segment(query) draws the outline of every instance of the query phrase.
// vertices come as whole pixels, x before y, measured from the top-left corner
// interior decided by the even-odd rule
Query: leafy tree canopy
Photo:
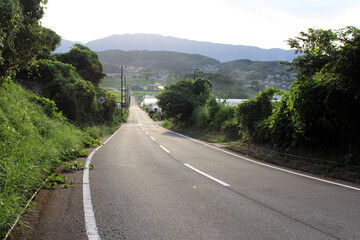
[[[80,44],[75,44],[73,48],[69,52],[62,54],[57,54],[56,59],[62,62],[70,64],[74,66],[82,78],[93,83],[96,86],[98,86],[100,82],[106,75],[103,71],[103,66],[98,57],[97,53],[91,50],[87,47]]]
[[[42,27],[39,22],[44,13],[44,5],[48,2],[44,0],[1,0],[0,5],[0,76],[4,77],[9,76],[11,69],[16,71],[34,62],[39,55],[47,55],[54,51],[60,43],[61,38],[56,33],[49,29]]]
[[[208,80],[200,78],[194,80],[190,79],[186,79],[170,85],[166,87],[164,91],[159,95],[157,97],[159,100],[158,104],[162,110],[166,113],[167,117],[174,118],[182,121],[186,121],[190,118],[193,111],[195,107],[205,103],[210,95],[211,89],[211,82]]]
[[[303,53],[290,64],[299,70],[298,78],[307,80],[305,79],[312,77],[320,72],[337,70],[335,71],[351,74],[359,67],[354,68],[352,64],[356,64],[356,57],[358,57],[358,52],[360,37],[360,30],[354,27],[346,27],[346,28],[335,30],[309,29],[307,33],[301,32],[299,37],[294,38],[287,41],[290,47],[296,49],[296,53]],[[348,63],[352,65],[347,65]]]
[[[302,54],[293,61],[291,65],[299,70],[298,76],[291,89],[286,101],[287,108],[286,112],[290,114],[291,121],[295,132],[293,135],[303,137],[302,142],[313,144],[320,146],[331,147],[338,146],[343,151],[351,152],[360,146],[360,142],[358,137],[360,133],[360,112],[358,111],[360,104],[360,30],[354,27],[348,27],[337,30],[310,29],[307,33],[301,32],[299,37],[288,40],[289,45]]]

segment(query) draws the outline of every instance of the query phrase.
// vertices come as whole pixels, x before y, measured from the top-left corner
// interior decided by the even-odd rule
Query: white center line
[[[210,179],[226,187],[230,187],[230,185],[220,180],[205,173],[195,168],[190,165],[185,163],[184,165],[193,170]]]
[[[169,154],[170,152],[170,151],[166,149],[166,148],[161,145],[160,146],[163,150]]]
[[[150,136],[150,138],[154,141],[156,140],[154,138]]]

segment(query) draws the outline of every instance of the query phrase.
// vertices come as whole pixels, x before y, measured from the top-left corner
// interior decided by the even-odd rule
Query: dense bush
[[[358,110],[360,107],[360,72],[359,68],[360,60],[360,30],[353,27],[348,27],[337,31],[327,30],[319,30],[309,29],[308,33],[300,33],[301,37],[289,40],[289,45],[304,54],[293,60],[292,66],[299,69],[298,78],[293,85],[288,97],[287,104],[287,112],[291,113],[293,135],[302,137],[300,142],[304,145],[325,149],[331,149],[334,154],[345,154],[355,156],[359,156],[360,142],[359,138],[360,130],[360,113]],[[360,161],[358,157],[354,157],[351,161]]]
[[[62,112],[59,112],[59,110],[54,101],[51,100],[47,98],[36,96],[38,95],[34,95],[32,99],[37,103],[42,106],[43,106],[45,112],[49,117],[54,118],[59,120],[63,120],[67,119],[63,116]]]
[[[191,121],[197,126],[203,128],[211,128],[214,130],[225,130],[225,129],[229,130],[235,127],[235,123],[234,118],[235,108],[227,105],[224,100],[222,103],[218,101],[215,96],[211,94],[205,104],[198,107],[193,110]]]
[[[210,95],[211,85],[210,81],[203,79],[199,78],[195,80],[190,79],[182,80],[178,82],[165,87],[165,90],[157,96],[158,100],[158,104],[164,113],[166,117],[171,118],[185,122],[188,122],[191,116],[193,111],[196,107],[201,105],[205,103]]]
[[[63,112],[66,117],[78,125],[84,125],[95,124],[114,121],[117,108],[117,105],[115,97],[101,88],[93,85],[90,81],[84,81],[72,65],[58,61],[44,59],[36,61],[36,64],[31,67],[26,71],[22,72],[21,76],[25,78],[28,77],[32,81],[39,82],[41,86],[41,94],[46,97],[54,101],[59,109]],[[101,105],[97,100],[101,97],[105,97],[105,102]]]
[[[42,0],[33,1],[25,0],[8,0],[0,2],[0,77],[6,77],[11,75],[11,71],[17,71],[27,66],[32,64],[37,57],[50,54],[60,43],[61,38],[55,32],[40,25],[40,20],[44,13],[44,5],[48,1]]]
[[[80,80],[73,83],[69,83],[63,86],[54,98],[54,99],[58,106],[70,120],[74,121],[78,123],[95,123],[97,118],[96,114],[98,111],[98,105],[100,105],[96,100],[96,92],[94,87],[91,83],[84,80]]]
[[[280,91],[270,88],[259,93],[259,94],[256,98],[252,98],[240,104],[236,107],[235,116],[237,122],[241,132],[241,134],[251,139],[258,140],[266,140],[266,130],[265,130],[269,116],[272,114],[273,108],[273,100],[274,94]]]
[[[55,61],[44,59],[39,60],[32,66],[29,69],[22,71],[18,77],[25,79],[29,77],[29,80],[35,81],[41,84],[41,94],[45,97],[52,99],[58,94],[62,87],[69,83],[73,83],[77,81],[81,80],[81,78],[74,67],[69,64],[65,64],[59,61]]]
[[[98,86],[100,82],[106,75],[103,71],[103,66],[98,57],[97,53],[91,50],[87,47],[79,44],[75,44],[73,48],[69,52],[61,54],[56,54],[55,57],[58,60],[65,63],[70,64],[75,67],[76,70],[84,80],[89,81],[95,86]]]
[[[298,143],[302,141],[302,135],[299,133],[302,131],[296,131],[295,128],[301,130],[301,127],[296,127],[296,122],[293,116],[292,112],[288,107],[288,94],[285,94],[280,101],[274,104],[273,112],[269,118],[268,125],[269,130],[268,135],[264,136],[264,141],[269,140],[271,144],[275,147],[280,147],[289,149],[290,148],[295,147]]]

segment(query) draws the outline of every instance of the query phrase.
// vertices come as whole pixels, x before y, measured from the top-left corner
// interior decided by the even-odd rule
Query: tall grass
[[[41,186],[43,182],[58,163],[69,155],[68,153],[83,149],[89,138],[83,131],[67,122],[66,120],[49,117],[45,112],[44,108],[35,101],[33,93],[26,91],[15,83],[7,83],[0,87],[0,194],[0,238],[3,238],[10,226],[22,211],[23,207],[35,190]]]

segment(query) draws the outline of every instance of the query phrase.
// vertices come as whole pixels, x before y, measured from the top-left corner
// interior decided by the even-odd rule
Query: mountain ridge
[[[129,51],[135,50],[160,51],[167,51],[192,54],[198,54],[215,59],[221,62],[225,62],[242,59],[248,59],[254,61],[292,61],[296,56],[294,50],[287,50],[276,48],[268,49],[264,49],[254,46],[234,45],[191,40],[168,36],[164,36],[157,34],[138,34],[124,34],[120,35],[116,34],[100,39],[94,40],[84,44],[94,51],[118,50]],[[62,44],[65,43],[68,47],[69,41],[63,39]],[[56,52],[60,52],[65,49],[61,46],[61,51]]]
[[[120,65],[125,65],[134,67],[148,69],[145,71],[167,71],[179,74],[184,74],[193,71],[194,66],[198,68],[204,68],[208,66],[218,66],[220,62],[212,58],[197,54],[192,54],[164,51],[133,50],[129,51],[117,50],[107,50],[105,51],[98,52],[99,59],[103,62],[104,65],[110,64],[119,66]]]

